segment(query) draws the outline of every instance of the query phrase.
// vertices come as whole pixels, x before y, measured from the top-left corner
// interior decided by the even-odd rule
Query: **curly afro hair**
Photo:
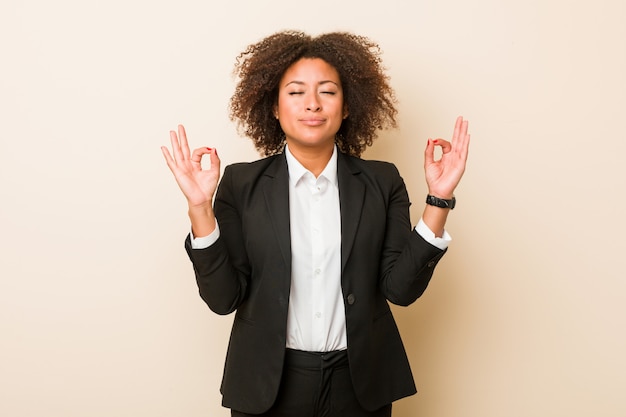
[[[382,66],[380,47],[368,38],[346,32],[327,33],[314,37],[298,31],[282,31],[273,34],[247,47],[237,58],[233,73],[239,79],[230,102],[230,119],[237,123],[239,132],[252,139],[257,151],[266,156],[281,152],[285,143],[285,135],[273,113],[278,97],[279,82],[287,69],[302,58],[321,58],[337,70],[343,87],[344,101],[350,115],[342,124],[336,136],[336,142],[340,151],[359,157],[366,147],[371,146],[379,130],[396,127],[396,97]]]

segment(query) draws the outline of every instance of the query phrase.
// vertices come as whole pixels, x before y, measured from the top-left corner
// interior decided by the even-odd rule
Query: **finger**
[[[435,146],[440,146],[442,149],[442,153],[444,154],[449,153],[452,149],[452,147],[451,143],[443,139],[439,138],[433,141],[433,142]]]
[[[219,173],[221,161],[217,153],[217,149],[213,149],[210,155],[211,169],[215,169]]]
[[[191,161],[195,168],[200,169],[201,169],[201,165],[202,157],[207,154],[211,154],[213,150],[212,148],[204,147],[200,148],[198,148],[194,150],[190,158]]]
[[[470,140],[470,134],[466,134],[468,135],[465,135],[465,139],[459,152],[460,152],[460,157],[465,161],[467,160]]]
[[[170,130],[170,137],[172,148],[173,154],[173,158],[176,163],[183,162],[185,158],[183,153],[179,139],[179,137],[176,132],[172,130],[171,132]]]
[[[171,170],[173,173],[176,166],[176,164],[171,155],[168,148],[162,145],[161,150],[163,155],[170,170]]]
[[[178,135],[180,139],[180,142],[182,150],[182,154],[185,159],[190,159],[190,151],[187,138],[185,129],[183,125],[179,123],[178,128]]]
[[[427,167],[433,163],[434,163],[434,145],[432,139],[428,138],[427,145],[424,154],[424,163],[425,167]]]
[[[459,127],[459,133],[455,140],[460,141],[464,141],[468,131],[468,121],[463,119]]]
[[[456,150],[459,154],[462,159],[467,159],[470,136],[468,132],[468,127],[469,123],[466,119],[461,126],[461,133],[457,143],[453,144]]]
[[[459,137],[462,127],[463,122],[463,118],[462,116],[458,116],[456,120],[455,125],[453,132],[452,140],[453,142],[457,140]]]

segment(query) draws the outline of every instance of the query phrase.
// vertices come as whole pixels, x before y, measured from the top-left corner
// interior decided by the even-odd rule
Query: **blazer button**
[[[349,305],[353,305],[355,302],[355,296],[353,294],[349,294],[347,297],[347,301]]]
[[[431,261],[426,265],[430,268],[433,268],[435,266],[436,262],[435,261]]]

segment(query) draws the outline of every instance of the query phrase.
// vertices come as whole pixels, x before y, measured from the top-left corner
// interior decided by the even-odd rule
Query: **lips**
[[[308,126],[317,126],[322,125],[325,121],[325,119],[319,118],[308,118],[304,119],[300,119],[300,122],[305,125]]]

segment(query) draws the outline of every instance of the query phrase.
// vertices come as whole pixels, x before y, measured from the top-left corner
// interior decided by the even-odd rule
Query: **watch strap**
[[[426,204],[432,205],[437,207],[444,208],[454,209],[454,208],[456,204],[456,198],[452,196],[452,199],[442,199],[429,194],[426,198]]]

